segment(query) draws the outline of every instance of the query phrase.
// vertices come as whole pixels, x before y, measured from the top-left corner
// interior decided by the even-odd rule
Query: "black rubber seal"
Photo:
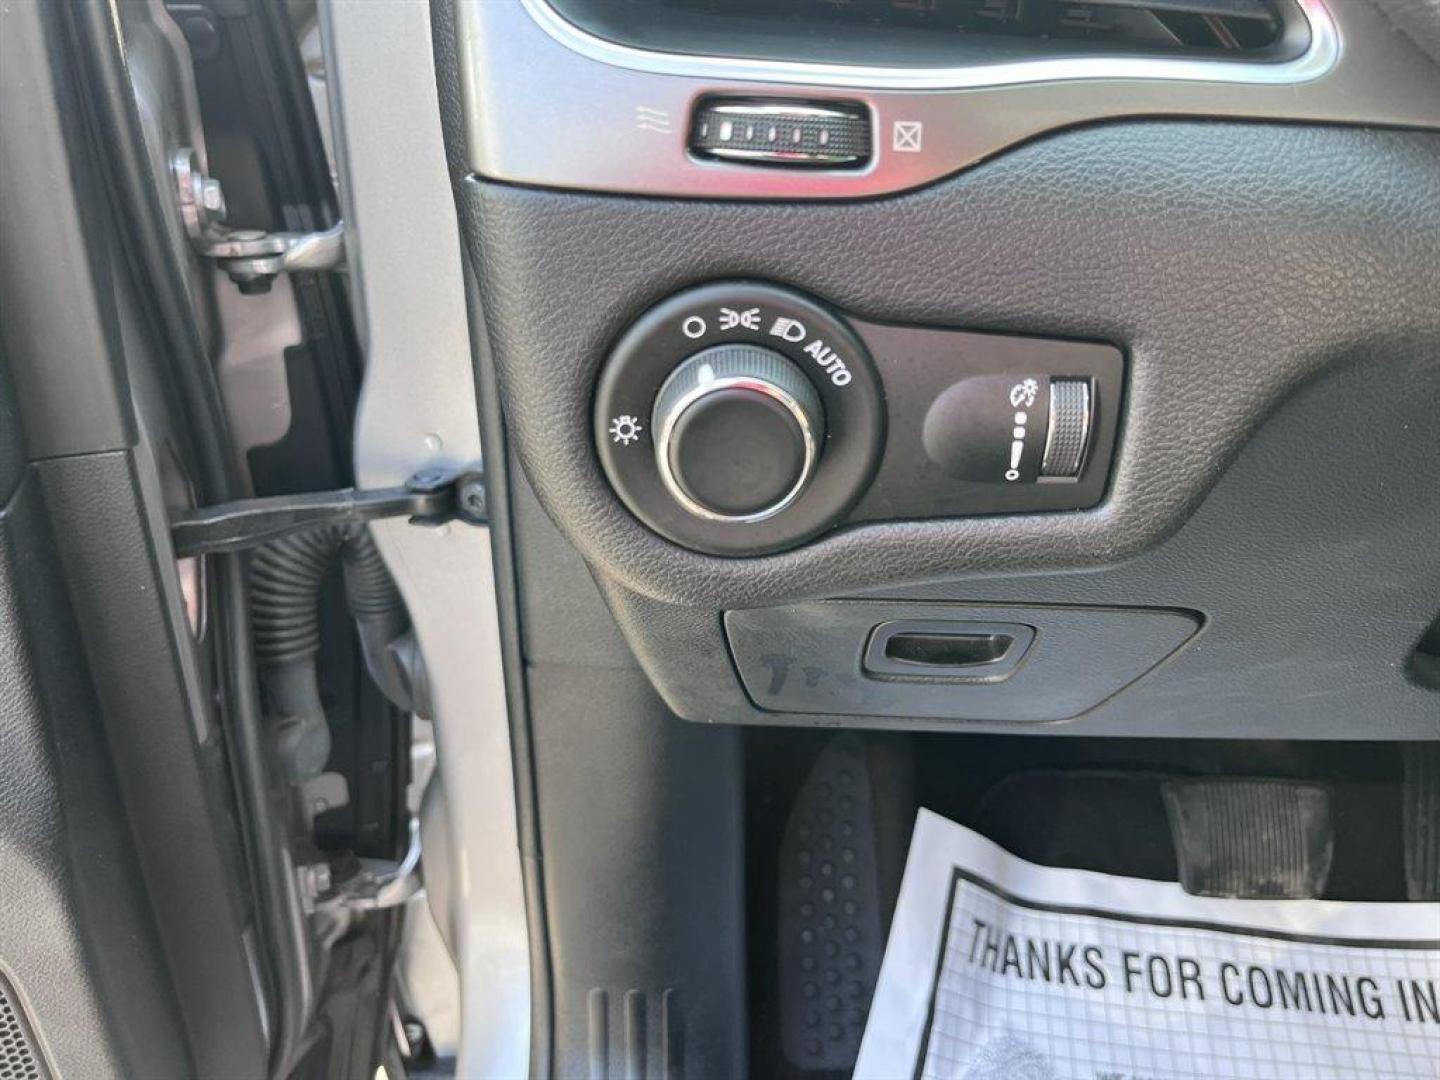
[[[117,221],[125,228],[125,253],[132,275],[147,286],[138,293],[148,300],[163,354],[184,410],[197,464],[199,495],[206,504],[235,499],[242,489],[234,461],[221,396],[191,306],[183,273],[172,245],[149,162],[125,56],[124,34],[112,5],[66,5],[74,45],[87,87],[87,113],[110,184]],[[269,974],[272,1076],[289,1076],[299,1058],[312,1007],[309,947],[282,826],[271,798],[255,672],[244,555],[216,556],[213,586],[217,616],[213,630],[223,683],[220,706],[238,800],[243,807],[242,824]]]

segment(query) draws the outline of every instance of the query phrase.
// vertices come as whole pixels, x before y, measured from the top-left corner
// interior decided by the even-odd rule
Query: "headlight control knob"
[[[596,456],[617,497],[642,524],[674,543],[714,556],[756,556],[789,549],[842,523],[875,475],[885,444],[885,393],[865,344],[837,314],[803,294],[770,283],[735,281],[694,286],[665,299],[638,317],[615,343],[599,372],[591,419]]]
[[[667,378],[656,399],[652,420],[657,468],[665,486],[681,507],[700,518],[722,522],[758,522],[778,514],[797,499],[812,476],[825,442],[825,418],[820,396],[810,379],[790,360],[772,349],[739,342],[717,345],[690,356]]]

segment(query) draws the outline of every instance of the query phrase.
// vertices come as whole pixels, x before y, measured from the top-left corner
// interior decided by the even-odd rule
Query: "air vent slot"
[[[893,67],[948,68],[1042,59],[1115,55],[1270,61],[1293,59],[1307,48],[1310,27],[1295,0],[547,0],[567,19],[596,36],[628,45],[664,52],[737,58]]]
[[[1253,52],[1269,48],[1279,39],[1284,25],[1276,11],[1261,0],[1087,0],[1083,2],[1061,2],[1056,3],[1054,34],[1059,39],[1074,35],[1124,46],[1139,45],[1163,49],[1198,49],[1225,52]],[[1020,0],[1014,0],[1007,6],[1020,7]]]
[[[1136,47],[1166,51],[1198,48],[1226,52],[1263,50],[1276,43],[1284,27],[1278,10],[1267,0],[877,0],[794,0],[779,7],[790,10],[794,18],[804,18],[807,11],[819,19],[862,21],[876,28],[903,26],[949,32],[990,34],[1034,39],[1102,41],[1129,50]],[[664,0],[670,6],[718,13],[760,10],[752,0]]]

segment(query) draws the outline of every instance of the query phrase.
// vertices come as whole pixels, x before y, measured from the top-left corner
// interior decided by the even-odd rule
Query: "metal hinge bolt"
[[[301,271],[330,271],[343,269],[345,261],[343,220],[325,230],[304,233],[238,229],[225,225],[226,205],[220,182],[205,175],[195,150],[184,147],[173,154],[172,165],[182,221],[192,244],[201,255],[215,259],[222,270],[247,294],[267,292],[277,274]]]

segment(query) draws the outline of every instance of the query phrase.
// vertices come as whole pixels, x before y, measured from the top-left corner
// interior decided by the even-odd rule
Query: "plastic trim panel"
[[[1314,35],[1311,51],[1293,62],[1269,64],[1151,59],[1084,58],[983,66],[934,72],[752,62],[653,53],[591,40],[537,0],[461,0],[456,9],[468,166],[480,175],[508,182],[600,191],[742,198],[848,198],[894,192],[929,183],[1041,133],[1094,120],[1141,115],[1235,117],[1390,126],[1440,127],[1440,74],[1429,58],[1369,3],[1358,0],[1327,6],[1306,0]],[[858,170],[788,170],[700,159],[684,150],[688,121],[696,102],[708,95],[774,96],[786,86],[801,87],[804,99],[858,101],[870,109],[878,143],[868,166]]]
[[[911,598],[905,584],[954,581],[924,598],[976,602],[1169,606],[1215,615],[1204,641],[1069,730],[1100,733],[1399,738],[1438,730],[1435,700],[1403,680],[1403,659],[1436,611],[1436,566],[1420,531],[1436,520],[1434,425],[1418,421],[1433,400],[1440,313],[1431,300],[1440,286],[1440,141],[1434,134],[1330,127],[1143,121],[1060,132],[927,190],[877,203],[704,203],[566,195],[474,181],[464,185],[489,329],[515,448],[542,504],[592,566],[638,658],[672,708],[690,720],[767,722],[746,705],[721,640],[719,611],[859,593]],[[752,559],[716,559],[681,550],[642,527],[612,494],[593,451],[592,395],[603,359],[627,326],[660,298],[697,282],[741,274],[790,284],[865,319],[1117,341],[1127,348],[1130,376],[1112,483],[1104,503],[1089,512],[873,523],[835,531],[798,550]],[[1337,664],[1334,630],[1364,612],[1366,630]],[[1289,432],[1261,468],[1235,473],[1271,431]],[[1282,405],[1334,384],[1306,411],[1280,428]],[[1228,498],[1211,491],[1224,473]],[[1375,572],[1350,573],[1363,559]]]

